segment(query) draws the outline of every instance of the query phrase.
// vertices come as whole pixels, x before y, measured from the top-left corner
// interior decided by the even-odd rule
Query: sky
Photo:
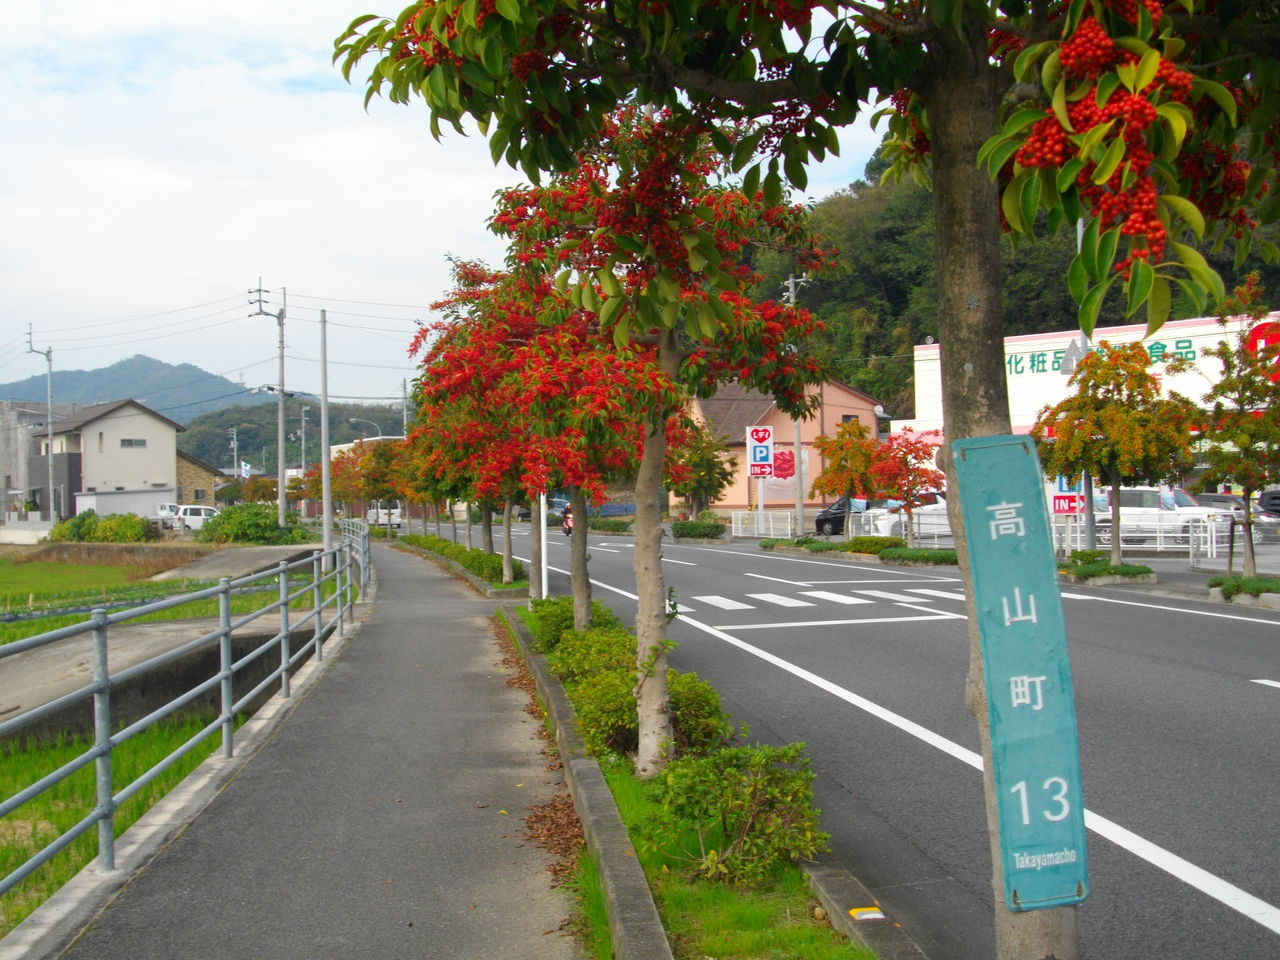
[[[377,6],[373,0],[215,0],[194,4],[131,0],[7,0],[8,41],[0,66],[0,114],[7,144],[0,152],[0,384],[44,375],[50,350],[54,371],[97,369],[140,353],[170,363],[189,363],[253,389],[278,382],[278,311],[284,307],[285,389],[319,394],[322,379],[320,310],[326,313],[329,395],[334,400],[397,404],[415,370],[406,350],[418,323],[436,319],[427,306],[450,289],[449,256],[501,265],[505,247],[486,227],[495,191],[524,182],[515,169],[494,166],[483,138],[447,132],[441,142],[431,138],[424,104],[362,103],[370,59],[346,82],[331,61],[334,40],[358,14],[397,15],[402,5]],[[810,170],[809,199],[820,199],[860,178],[879,138],[864,123],[842,136],[842,155]]]

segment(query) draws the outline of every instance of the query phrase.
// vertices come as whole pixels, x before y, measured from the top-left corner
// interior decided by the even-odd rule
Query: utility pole
[[[278,373],[277,396],[277,524],[283,528],[285,524],[286,495],[285,486],[285,435],[286,431],[285,410],[285,350],[284,327],[286,290],[282,287],[282,305],[278,313],[272,314],[263,307],[263,291],[260,276],[258,288],[248,292],[257,295],[257,310],[251,316],[265,315],[276,317],[278,328]]]
[[[322,309],[320,313],[320,364],[321,387],[320,425],[322,501],[322,546],[327,556],[333,545],[333,508],[331,492],[331,469],[329,443],[329,411],[327,369],[327,326],[326,311]]]
[[[802,421],[796,416],[793,420],[793,443],[795,454],[796,501],[795,516],[797,529],[796,537],[804,536],[805,531],[804,505],[805,501],[804,474],[804,451],[802,441]],[[796,303],[798,288],[805,280],[796,277],[793,273],[788,276],[784,301],[794,309]],[[846,525],[851,521],[851,511],[846,506]]]
[[[47,478],[49,502],[47,508],[51,528],[57,521],[57,514],[55,510],[53,427],[52,384],[52,347],[42,351],[35,350],[32,344],[32,329],[29,323],[28,336],[28,353],[43,353],[47,360],[46,391],[47,396],[46,433],[46,444]]]

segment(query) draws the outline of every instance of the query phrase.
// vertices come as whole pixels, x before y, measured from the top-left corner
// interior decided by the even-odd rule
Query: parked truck
[[[399,528],[402,523],[402,503],[398,500],[378,500],[370,503],[366,513],[366,519],[369,524],[376,526]]]

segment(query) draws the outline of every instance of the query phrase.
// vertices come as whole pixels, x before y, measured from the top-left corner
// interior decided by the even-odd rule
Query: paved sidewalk
[[[573,907],[568,891],[551,889],[546,856],[534,843],[520,841],[526,809],[563,789],[558,774],[547,770],[534,720],[523,710],[525,695],[508,686],[488,620],[495,607],[426,561],[379,545],[373,551],[378,596],[369,617],[242,770],[122,891],[63,956],[69,960],[256,960],[267,956],[276,960],[487,960],[573,960],[581,955],[573,939],[559,929]]]

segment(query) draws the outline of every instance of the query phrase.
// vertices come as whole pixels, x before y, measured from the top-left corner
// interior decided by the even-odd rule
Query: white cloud
[[[277,310],[282,286],[288,290],[286,386],[319,390],[317,311],[329,309],[330,392],[342,396],[397,398],[414,369],[404,353],[416,318],[428,318],[426,306],[449,288],[448,255],[500,263],[503,246],[485,229],[494,191],[524,179],[506,166],[495,168],[483,139],[449,133],[439,144],[428,134],[426,108],[375,101],[363,111],[363,73],[348,86],[330,61],[333,39],[354,16],[368,11],[367,0],[224,0],[194,5],[127,0],[44,3],[10,0],[7,21],[17,25],[0,66],[0,101],[7,145],[0,153],[0,383],[43,373],[44,358],[26,353],[28,323],[36,350],[53,347],[55,370],[93,369],[138,353],[243,378],[250,385],[275,380],[276,324],[268,317],[249,318],[248,292],[261,278]],[[875,142],[853,130],[843,138],[845,157],[813,171],[810,196],[822,196],[858,178]]]

